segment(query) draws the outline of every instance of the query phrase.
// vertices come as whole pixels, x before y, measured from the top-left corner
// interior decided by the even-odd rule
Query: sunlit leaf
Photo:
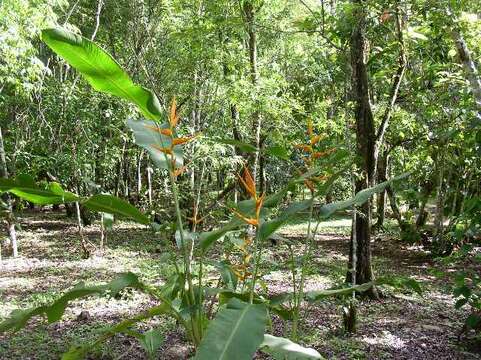
[[[260,347],[262,351],[272,356],[277,360],[302,360],[319,359],[323,359],[322,357],[315,349],[303,347],[295,343],[288,339],[282,337],[278,337],[267,334],[265,334],[264,339]]]
[[[135,207],[129,203],[121,199],[111,195],[103,194],[99,194],[91,197],[86,201],[82,204],[92,210],[116,215],[120,217],[130,219],[142,224],[149,224],[150,220]]]
[[[145,117],[151,119],[160,119],[161,111],[160,105],[156,96],[149,90],[135,84],[128,75],[112,57],[112,56],[93,42],[83,37],[63,29],[43,29],[41,36],[42,40],[55,52],[81,73],[94,89],[114,95],[129,101],[136,105]]]

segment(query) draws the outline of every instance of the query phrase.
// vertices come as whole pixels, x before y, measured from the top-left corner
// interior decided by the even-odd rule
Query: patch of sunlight
[[[0,278],[0,291],[9,288],[13,288],[20,289],[18,288],[26,289],[31,288],[35,285],[35,281],[33,279],[24,277],[16,277],[14,278]]]
[[[340,218],[336,219],[333,219],[321,222],[318,228],[318,233],[336,233],[343,234],[350,230],[351,224],[351,218]],[[288,224],[282,227],[281,231],[285,233],[296,233],[294,234],[306,233],[308,228],[308,220],[304,220],[300,222]],[[311,229],[314,229],[317,223],[311,224]]]
[[[269,289],[275,293],[286,292],[293,291],[291,274],[289,271],[285,271],[277,270],[263,276],[263,280],[268,284]],[[304,291],[314,291],[326,289],[332,287],[334,284],[331,278],[327,276],[323,275],[309,275],[308,279],[306,279],[304,286]]]
[[[405,347],[405,342],[400,338],[392,334],[388,331],[382,331],[380,335],[371,337],[365,336],[360,340],[370,345],[379,345],[395,349],[399,349]]]

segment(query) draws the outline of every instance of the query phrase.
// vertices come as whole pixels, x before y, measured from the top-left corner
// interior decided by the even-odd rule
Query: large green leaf
[[[359,192],[352,198],[348,200],[340,201],[324,205],[319,209],[321,218],[327,218],[334,214],[335,212],[346,209],[353,206],[358,206],[363,204],[374,194],[379,193],[384,190],[390,185],[395,182],[405,178],[410,174],[405,173],[388,181],[381,183],[369,188],[363,190]]]
[[[134,273],[126,273],[119,276],[108,284],[88,287],[81,283],[76,286],[62,296],[51,305],[44,305],[36,308],[24,310],[14,310],[7,319],[0,324],[0,333],[10,330],[16,331],[24,327],[29,320],[34,316],[43,315],[47,317],[49,323],[55,322],[61,319],[69,302],[81,298],[96,294],[110,293],[113,297],[126,287],[139,288],[143,287]]]
[[[221,308],[214,320],[209,325],[196,354],[194,360],[251,360],[255,352],[263,340],[267,314],[265,305],[261,304],[251,304],[245,303],[237,299],[232,299],[225,307]]]
[[[143,224],[149,224],[150,220],[135,207],[129,203],[123,200],[111,195],[103,194],[99,194],[91,197],[82,204],[92,210],[111,214],[130,219]]]
[[[92,86],[94,89],[114,95],[129,101],[135,104],[146,118],[153,119],[160,119],[161,111],[160,105],[156,96],[149,90],[135,84],[128,75],[113,58],[113,57],[100,47],[93,42],[83,37],[68,31],[56,28],[58,29],[46,29],[42,31],[41,38],[52,50],[64,59],[73,67],[79,71]]]
[[[278,337],[267,334],[264,335],[264,340],[260,346],[261,350],[266,353],[271,355],[277,360],[301,360],[320,359],[324,359],[315,349],[303,347],[295,343],[288,339],[282,337]]]
[[[160,124],[156,122],[147,120],[140,120],[128,119],[127,122],[128,127],[133,131],[136,144],[147,150],[153,161],[158,168],[166,169],[170,169],[170,155],[168,156],[163,152],[158,150],[160,148],[169,148],[172,143],[172,139],[169,137],[160,133],[160,130],[169,128],[169,124]],[[177,169],[183,165],[183,151],[181,146],[175,146],[173,153],[176,163]]]
[[[36,184],[31,176],[23,174],[13,179],[8,179],[0,178],[0,192],[8,192],[17,196],[23,199],[39,205],[56,204],[76,201],[80,199],[74,194],[63,190],[59,184],[54,182],[50,183],[44,188],[42,188]]]
[[[273,233],[287,221],[300,212],[304,211],[310,207],[312,203],[312,199],[306,200],[294,203],[288,206],[276,219],[262,223],[260,230],[259,236],[261,240],[267,239]]]
[[[234,216],[227,224],[220,228],[209,232],[204,232],[199,235],[199,243],[202,251],[207,251],[214,242],[222,237],[228,232],[233,230],[237,228],[243,224],[242,220]]]

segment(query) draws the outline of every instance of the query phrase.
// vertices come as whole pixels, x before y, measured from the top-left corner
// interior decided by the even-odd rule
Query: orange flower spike
[[[174,97],[171,104],[169,118],[171,129],[175,128],[178,122],[178,117],[177,110],[176,101],[175,97]]]
[[[256,204],[255,209],[256,213],[256,217],[258,220],[260,216],[260,212],[262,208],[262,207],[265,197],[265,193],[263,193],[260,197],[256,199]]]
[[[152,147],[161,152],[169,155],[172,155],[172,150],[169,148],[164,148],[159,146],[155,144],[151,144]]]
[[[247,167],[244,167],[243,175],[241,178],[239,175],[239,179],[246,190],[251,196],[253,198],[257,198],[255,181],[254,180],[252,176]]]
[[[153,126],[145,125],[143,126],[149,129],[159,133],[168,137],[172,137],[172,131],[171,129],[167,129]]]
[[[172,140],[172,146],[180,145],[185,143],[189,142],[198,136],[199,135],[195,135],[193,136],[178,138],[176,138]]]
[[[319,142],[324,136],[320,135],[314,135],[316,136],[311,136],[310,141],[310,142],[312,146]]]
[[[310,145],[302,144],[297,144],[299,145],[295,145],[295,147],[304,151],[305,152],[312,153],[313,151],[312,147]]]
[[[176,177],[182,174],[187,168],[186,166],[182,166],[182,167],[175,169],[174,168],[173,175],[175,177]]]
[[[255,226],[258,226],[259,224],[258,220],[253,218],[248,218],[239,212],[233,209],[231,209],[232,212],[241,219],[248,224]]]
[[[311,119],[308,119],[307,122],[307,132],[310,137],[314,136],[313,135],[313,124]]]
[[[337,150],[334,148],[327,150],[323,152],[316,152],[312,154],[313,158],[317,159],[325,156]]]

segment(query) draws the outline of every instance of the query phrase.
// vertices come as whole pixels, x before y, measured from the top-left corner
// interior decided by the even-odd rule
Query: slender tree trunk
[[[141,150],[138,157],[137,166],[137,198],[139,203],[142,197],[142,161],[144,154],[144,150]]]
[[[374,152],[376,138],[373,115],[371,106],[367,68],[367,61],[368,43],[366,37],[366,12],[364,8],[365,0],[353,0],[355,7],[355,23],[351,38],[352,95],[355,105],[356,134],[358,161],[357,166],[360,173],[355,183],[355,189],[356,193],[365,189],[374,182],[375,169]],[[371,199],[360,206],[353,233],[357,240],[356,282],[360,284],[370,282],[374,279],[371,262]],[[368,296],[378,298],[377,290],[373,287]]]
[[[243,10],[248,37],[248,44],[249,58],[251,81],[254,87],[257,88],[259,78],[257,58],[257,32],[255,24],[256,9],[250,0],[246,0],[243,5]],[[258,177],[259,157],[260,153],[262,120],[258,109],[256,109],[253,115],[252,128],[254,145],[256,149],[254,156],[252,167],[252,174],[255,181]]]
[[[436,214],[434,223],[435,229],[435,235],[436,241],[441,242],[443,237],[444,204],[444,170],[445,172],[444,165],[444,154],[441,154],[441,159],[438,159],[438,164],[439,168],[438,173],[438,180],[436,200]]]
[[[3,198],[8,207],[6,219],[8,228],[10,246],[11,244],[14,258],[18,256],[18,248],[16,232],[15,225],[15,221],[13,213],[12,205],[10,196],[7,193]],[[5,179],[9,177],[6,159],[6,154],[4,145],[2,128],[0,126],[0,163],[1,171],[0,176]]]
[[[153,205],[152,204],[152,176],[153,170],[149,165],[147,168],[147,173],[148,191],[148,196],[149,206]]]
[[[378,194],[377,199],[377,217],[376,228],[382,229],[384,225],[385,216],[386,196],[386,191],[384,190]],[[389,157],[385,151],[378,161],[378,171],[377,175],[378,179],[378,183],[387,181],[388,169],[388,165]]]
[[[477,117],[479,122],[481,120],[481,81],[479,77],[478,72],[476,65],[473,60],[471,54],[463,37],[459,28],[456,23],[456,20],[454,20],[451,26],[451,34],[456,46],[459,57],[465,71],[466,77],[469,82],[471,89],[476,105],[478,113]],[[453,16],[448,10],[448,18],[453,18]]]

